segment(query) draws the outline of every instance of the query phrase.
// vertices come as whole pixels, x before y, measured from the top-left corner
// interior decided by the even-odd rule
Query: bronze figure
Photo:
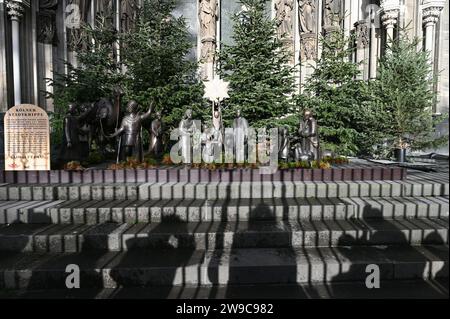
[[[60,159],[64,162],[76,161],[80,161],[84,159],[83,156],[82,144],[80,140],[80,134],[83,134],[80,129],[89,113],[90,113],[90,109],[85,110],[82,114],[78,115],[79,108],[76,103],[70,103],[68,106],[68,110],[63,123],[63,138],[60,156]]]
[[[304,110],[303,118],[300,122],[299,129],[298,131],[301,139],[302,155],[306,155],[312,160],[316,160],[320,159],[320,152],[318,132],[318,127],[317,122],[314,118],[311,111],[307,109]]]
[[[109,138],[120,137],[118,142],[117,161],[124,160],[129,157],[135,157],[138,161],[143,162],[142,129],[142,122],[149,118],[152,112],[153,104],[151,104],[147,112],[142,115],[138,113],[138,103],[132,99],[127,105],[127,115],[122,120],[121,125],[117,131],[111,135],[107,136]]]
[[[289,159],[290,155],[290,145],[289,132],[287,127],[283,127],[279,129],[279,159],[285,161],[286,163]]]
[[[158,157],[162,154],[163,148],[162,138],[163,136],[163,125],[160,112],[156,112],[155,117],[155,119],[151,122],[150,131],[150,136],[149,153]]]

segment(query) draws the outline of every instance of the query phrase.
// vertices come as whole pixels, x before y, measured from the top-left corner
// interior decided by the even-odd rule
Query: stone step
[[[435,280],[383,280],[378,289],[367,289],[366,283],[361,281],[351,282],[317,283],[293,284],[268,284],[246,285],[226,285],[208,286],[184,285],[161,287],[157,289],[150,287],[89,288],[71,289],[56,289],[34,290],[23,289],[11,290],[0,290],[0,299],[147,299],[270,299],[274,300],[281,299],[327,299],[331,298],[360,299],[384,299],[388,298],[403,299],[449,299],[448,278],[439,278]]]
[[[448,276],[448,245],[436,246],[376,246],[366,247],[312,248],[294,249],[290,248],[252,249],[232,249],[208,251],[184,249],[162,250],[133,250],[125,252],[105,252],[99,251],[78,253],[50,254],[4,252],[0,253],[0,289],[32,289],[65,288],[68,274],[65,270],[68,265],[77,265],[80,270],[80,285],[84,288],[142,287],[183,285],[270,284],[284,284],[291,283],[364,281],[368,275],[366,271],[368,265],[378,265],[381,280],[433,279]]]
[[[0,200],[113,200],[184,199],[239,199],[262,198],[266,199],[277,198],[316,198],[371,197],[385,197],[448,196],[449,192],[448,174],[446,179],[438,178],[434,179],[418,178],[413,178],[403,181],[371,181],[349,182],[220,182],[198,183],[131,183],[121,184],[117,183],[85,184],[39,184],[35,185],[27,184],[0,184]]]
[[[125,169],[113,170],[96,168],[81,171],[69,170],[37,171],[0,171],[0,183],[36,184],[49,183],[55,184],[74,183],[117,183],[140,182],[190,182],[194,183],[216,181],[228,182],[257,181],[344,181],[367,180],[401,180],[406,178],[406,169],[396,166],[388,166],[371,163],[354,163],[335,165],[327,169],[279,169],[269,174],[263,172],[268,169],[235,168],[231,169],[209,169],[179,166],[171,167],[161,166],[157,168],[141,169]]]
[[[18,222],[29,223],[85,224],[90,225],[107,222],[128,223],[157,223],[166,218],[176,218],[184,222],[217,221],[240,221],[273,219],[278,220],[337,220],[379,218],[397,218],[401,217],[412,218],[449,217],[449,197],[410,197],[388,198],[367,198],[296,198],[281,199],[181,200],[73,200],[41,201],[0,201],[0,224],[5,224]]]
[[[0,227],[0,251],[70,253],[93,250],[124,251],[138,249],[182,249],[208,250],[240,248],[286,248],[350,246],[363,245],[426,245],[448,244],[448,218],[408,219],[401,218],[394,220],[379,220],[375,219],[339,221],[257,221],[180,223],[167,221],[158,224],[154,223],[123,224],[111,223],[100,224],[92,226],[82,225],[26,224],[16,224]]]

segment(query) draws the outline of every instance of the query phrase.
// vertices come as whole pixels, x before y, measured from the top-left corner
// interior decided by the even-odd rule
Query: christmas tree
[[[394,40],[386,55],[382,58],[380,62],[377,80],[374,84],[376,96],[383,114],[383,130],[386,136],[392,143],[392,147],[401,148],[423,149],[429,147],[436,147],[447,141],[447,136],[436,137],[435,125],[444,120],[442,116],[433,117],[433,105],[436,101],[437,94],[434,88],[436,78],[432,76],[432,66],[429,61],[429,52],[418,49],[419,39],[409,39],[406,32],[402,30],[400,38]]]
[[[78,67],[66,62],[68,72],[63,74],[57,74],[53,83],[54,91],[53,97],[55,100],[55,106],[63,108],[67,107],[67,102],[75,102],[79,103],[88,102],[94,102],[103,97],[110,97],[114,88],[122,81],[123,77],[120,71],[120,65],[115,54],[114,46],[118,40],[118,34],[107,17],[102,16],[98,16],[94,25],[83,24],[79,30],[74,30],[80,33],[79,34],[81,40],[75,49]]]
[[[350,58],[355,49],[353,37],[347,37],[342,30],[336,30],[321,38],[322,53],[320,58],[316,61],[316,66],[312,75],[308,78],[304,87],[304,94],[298,97],[297,102],[300,108],[308,108],[312,109],[318,121],[322,148],[333,151],[341,155],[352,155],[370,153],[372,145],[376,143],[380,137],[378,125],[380,119],[373,102],[373,96],[366,81],[359,79],[360,72],[358,63],[351,61]]]
[[[121,66],[117,59],[115,52],[115,46],[118,40],[119,35],[111,23],[111,17],[99,15],[93,25],[82,23],[79,29],[73,29],[72,32],[79,39],[73,49],[76,54],[76,66],[65,60],[67,68],[67,73],[55,74],[54,80],[50,80],[53,87],[53,92],[46,92],[48,97],[54,98],[55,112],[51,115],[52,127],[52,138],[57,144],[61,140],[62,124],[63,117],[67,111],[67,107],[70,102],[74,102],[80,105],[83,103],[93,103],[104,97],[112,99],[114,89],[122,83],[124,77],[121,71]]]
[[[128,97],[136,100],[143,105],[148,105],[151,99],[156,102],[156,108],[162,112],[164,122],[167,128],[177,127],[185,109],[190,106],[193,110],[196,119],[202,119],[208,109],[203,104],[203,85],[199,80],[197,74],[198,65],[197,61],[188,58],[193,46],[187,26],[183,17],[174,17],[173,13],[177,4],[177,0],[145,0],[137,15],[137,19],[133,28],[122,36],[122,58],[126,67],[126,92]]]
[[[229,120],[234,117],[236,109],[240,109],[251,125],[256,127],[276,125],[277,120],[291,111],[292,104],[291,95],[294,91],[294,67],[288,64],[292,57],[276,33],[276,22],[269,17],[266,8],[267,0],[241,0],[242,10],[231,18],[234,22],[233,45],[223,45],[218,57],[219,65],[219,73],[225,80],[230,82],[230,98],[227,102],[224,118]]]

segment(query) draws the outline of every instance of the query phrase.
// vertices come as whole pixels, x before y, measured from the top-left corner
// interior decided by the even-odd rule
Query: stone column
[[[399,18],[400,8],[399,0],[381,0],[380,4],[382,12],[381,21],[386,30],[386,42],[387,48],[389,48],[394,38],[394,30]]]
[[[7,111],[8,107],[8,95],[7,87],[6,58],[6,25],[7,21],[5,18],[6,5],[3,0],[0,0],[0,124],[4,115],[1,113]],[[0,133],[1,135],[3,131],[1,131]],[[0,129],[2,129],[1,125]]]
[[[14,96],[14,104],[16,105],[21,104],[21,77],[20,54],[20,35],[19,31],[20,23],[20,19],[23,15],[24,9],[30,5],[23,0],[8,0],[7,5],[8,15],[11,20],[12,46],[13,58],[13,74]]]
[[[371,4],[370,8],[366,9],[366,13],[369,15],[370,32],[369,65],[369,79],[375,79],[377,74],[377,64],[380,50],[379,46],[380,24],[379,7]]]
[[[48,81],[45,81],[41,79],[47,79],[53,80],[53,45],[57,42],[56,29],[56,13],[58,4],[58,0],[49,0],[45,1],[41,1],[39,6],[37,26],[37,35],[39,58],[39,77],[41,78],[39,89],[40,93],[40,106],[45,108],[48,111],[53,111],[53,99],[47,98],[44,92],[53,92],[53,88]]]
[[[436,35],[436,25],[439,21],[441,11],[444,7],[445,1],[428,1],[424,0],[422,9],[423,9],[422,15],[423,23],[425,30],[425,50],[430,53],[430,62],[433,66],[435,63],[435,57]]]
[[[394,38],[394,30],[397,23],[398,15],[398,11],[395,10],[391,10],[384,13],[382,17],[382,23],[386,30],[386,43],[388,47],[391,45]]]
[[[369,42],[370,44],[369,35],[369,28],[366,20],[361,20],[355,23],[356,41],[356,62],[361,64],[359,66],[361,74],[360,75],[361,78],[367,80],[368,78],[369,66],[368,62],[369,58]]]

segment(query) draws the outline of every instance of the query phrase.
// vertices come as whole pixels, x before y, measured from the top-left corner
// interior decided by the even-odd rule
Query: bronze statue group
[[[63,127],[63,138],[60,155],[61,161],[65,163],[73,161],[81,162],[89,157],[94,142],[98,150],[104,154],[111,143],[116,157],[116,163],[132,158],[139,162],[144,162],[144,155],[149,155],[155,158],[160,158],[164,150],[163,136],[164,130],[161,112],[154,112],[153,121],[149,121],[155,109],[152,102],[145,113],[140,113],[138,103],[132,100],[127,103],[126,113],[119,122],[120,93],[114,105],[101,100],[94,104],[84,104],[79,107],[74,103],[69,104]],[[185,164],[191,164],[197,150],[205,163],[217,162],[214,154],[222,153],[223,147],[232,147],[234,158],[232,162],[241,163],[247,162],[250,128],[248,121],[242,114],[240,110],[236,110],[236,116],[232,123],[232,133],[229,137],[224,132],[221,111],[213,111],[212,127],[205,124],[201,126],[200,121],[193,120],[193,113],[191,109],[187,109],[178,127],[179,141],[176,145],[176,150],[181,156],[181,162]],[[291,137],[287,127],[278,128],[277,144],[278,159],[285,162],[294,161],[313,161],[321,159],[317,122],[311,111],[306,109],[300,119],[296,137]],[[143,127],[147,130],[150,136],[148,150],[144,152],[143,133]],[[193,145],[201,145],[198,150],[193,149]],[[197,144],[192,140],[199,139]]]

